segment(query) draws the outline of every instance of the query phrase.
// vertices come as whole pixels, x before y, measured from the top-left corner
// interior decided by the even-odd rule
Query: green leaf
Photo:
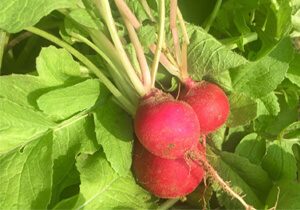
[[[0,79],[0,97],[4,98],[19,105],[28,107],[33,108],[33,104],[34,98],[36,91],[40,89],[45,88],[45,84],[37,77],[28,75],[11,75],[7,76],[1,76]]]
[[[254,128],[256,132],[264,135],[265,137],[275,139],[273,140],[278,139],[278,135],[281,131],[294,122],[298,121],[298,104],[299,98],[297,94],[294,94],[295,90],[294,91],[292,87],[292,90],[283,90],[283,91],[285,95],[277,95],[279,104],[280,104],[280,111],[277,116],[270,116],[262,115],[257,118],[254,122]],[[291,105],[287,104],[286,100],[287,101],[292,104]],[[287,80],[289,85],[293,85]]]
[[[75,165],[75,161],[73,159],[73,163],[74,162],[71,169],[64,171],[67,173],[63,178],[59,180],[59,183],[57,183],[53,182],[52,193],[51,199],[49,205],[48,204],[48,209],[52,209],[62,202],[60,202],[60,201],[65,198],[69,198],[71,196],[75,194],[77,197],[79,190],[80,180],[80,176],[78,171]],[[59,208],[62,209],[71,209],[69,208]],[[55,174],[55,171],[52,173]],[[67,191],[67,195],[65,195],[66,193]],[[71,191],[69,190],[72,189]]]
[[[300,142],[300,121],[296,121],[298,122],[295,122],[289,125],[281,131],[279,135],[278,134],[279,139],[290,139],[292,138],[299,139],[299,144]]]
[[[132,160],[132,153],[133,135],[132,120],[129,115],[111,100],[109,100],[104,104],[94,113],[94,118],[95,128],[98,143],[102,145],[105,154],[112,167],[116,172],[122,176],[127,175],[130,169]]]
[[[52,154],[54,162],[53,171],[53,177],[52,200],[51,198],[52,203],[59,201],[59,197],[63,189],[70,185],[74,183],[67,179],[73,179],[75,182],[73,175],[76,170],[74,170],[75,158],[79,152],[93,154],[98,148],[94,131],[93,118],[87,114],[85,115],[76,116],[66,121],[65,121],[55,128],[53,144],[53,154]],[[78,178],[78,184],[79,182],[79,175]]]
[[[298,173],[297,177],[298,183],[300,180],[300,141],[298,144],[294,144],[292,147],[293,152],[297,163],[297,175]]]
[[[193,33],[190,40],[190,44],[188,50],[188,61],[189,71],[190,75],[194,77],[197,80],[201,80],[204,75],[209,74],[218,74],[231,68],[237,67],[248,62],[245,58],[235,53],[219,42],[212,36],[207,33],[199,27],[193,26],[189,26],[189,33]]]
[[[241,45],[238,47],[244,52],[245,46],[243,39],[247,40],[249,34],[254,33],[258,36],[259,41],[251,40],[256,42],[249,44],[250,49],[255,45],[253,56],[260,57],[272,48],[280,40],[284,37],[287,36],[291,29],[291,13],[292,9],[290,5],[290,1],[278,0],[274,1],[268,0],[249,0],[245,1],[233,0],[223,1],[222,5],[212,26],[213,30],[213,33],[220,37],[228,37],[227,40],[241,38],[233,42],[237,45]],[[240,43],[236,43],[240,41]]]
[[[68,87],[59,88],[44,94],[37,100],[38,105],[41,110],[45,113],[53,117],[54,119],[59,120],[65,119],[78,112],[92,107],[97,100],[100,93],[100,84],[98,80],[90,79],[85,81]]]
[[[8,153],[0,155],[0,186],[1,184],[0,193],[0,204],[2,209],[46,209],[48,203],[51,195],[52,175],[52,160],[51,156],[52,150],[52,134],[48,132],[48,134],[40,138],[35,139],[24,147],[20,147]]]
[[[142,45],[145,49],[143,50],[147,51],[149,46],[150,46],[155,43],[156,39],[156,28],[154,26],[147,24],[149,25],[145,25],[141,26],[138,30],[138,33],[139,39]]]
[[[59,49],[53,46],[42,49],[36,61],[37,65],[37,69],[39,76],[46,84],[50,86],[54,86],[61,85],[67,81],[75,77],[81,77],[80,67],[79,63],[75,62],[72,57],[71,54],[64,49]]]
[[[88,13],[89,12],[85,9],[79,8],[81,9],[77,9],[73,10],[69,13],[69,17],[83,26],[94,29],[102,29],[104,27],[103,23],[101,23],[99,19],[96,20],[92,18],[92,16]]]
[[[293,49],[289,38],[285,38],[266,56],[259,60],[254,62],[251,62],[238,68],[234,69],[230,71],[233,84],[233,87],[236,92],[241,92],[246,94],[254,98],[258,98],[266,95],[276,89],[276,88],[283,80],[289,67],[289,63],[293,57]]]
[[[296,54],[295,52],[295,56],[294,59],[290,64],[287,74],[287,78],[293,83],[299,87],[300,87],[300,54]]]
[[[35,25],[42,17],[48,15],[52,11],[58,9],[66,8],[75,7],[77,2],[76,0],[61,0],[57,1],[49,0],[32,0],[28,1],[18,0],[2,0],[0,6],[0,28],[8,32],[13,33],[18,32],[25,28],[29,26]]]
[[[50,128],[54,127],[54,123],[46,119],[46,117],[41,113],[35,110],[31,109],[27,107],[21,106],[8,100],[0,98],[0,153],[10,150],[17,146],[23,145],[25,143],[30,141],[40,135],[44,133]]]
[[[295,180],[296,178],[296,174],[297,170],[296,165],[296,161],[294,155],[293,156],[292,146],[294,143],[293,141],[283,140],[281,141],[276,141],[271,143],[267,148],[267,152],[262,161],[262,167],[268,172],[270,177],[275,181],[284,180]]]
[[[126,2],[128,6],[131,10],[136,16],[138,20],[142,23],[144,21],[148,19],[148,17],[141,3],[139,2],[141,1],[138,1],[126,0]]]
[[[217,149],[222,150],[222,146],[225,140],[225,136],[226,126],[222,126],[222,127],[216,130],[216,131],[209,134],[208,135],[208,140],[206,141],[212,141],[214,145]]]
[[[268,195],[267,205],[269,208],[274,207],[276,202],[277,204],[276,209],[300,209],[300,185],[298,182],[285,180],[278,183],[276,183],[270,192],[269,197]],[[277,201],[277,198],[278,194],[279,196]]]
[[[76,208],[75,207],[77,202],[78,203],[84,203],[85,201],[82,195],[80,193],[78,196],[78,194],[74,196],[62,200],[52,209],[56,210],[69,209],[78,209]]]
[[[226,124],[230,127],[235,127],[249,123],[252,120],[257,116],[257,105],[256,101],[244,94],[236,93],[232,93],[229,98],[230,104],[230,115]]]
[[[272,92],[267,95],[257,100],[258,104],[258,115],[269,115],[276,116],[280,111],[280,107],[277,96],[276,96],[274,92]]]
[[[222,89],[226,92],[232,92],[233,90],[231,78],[229,72],[230,71],[225,71],[215,75],[206,75],[204,78],[204,80],[211,81],[214,83],[215,83],[222,87]]]
[[[136,184],[134,179],[130,173],[124,177],[117,174],[110,166],[109,162],[106,160],[103,152],[98,152],[91,156],[80,155],[78,159],[77,166],[80,173],[81,182],[80,189],[80,194],[78,198],[74,198],[69,201],[68,207],[73,201],[77,202],[73,209],[83,208],[87,210],[102,209],[112,209],[116,208],[121,209],[144,209],[155,208],[155,204],[151,202],[151,198],[150,194]]]
[[[249,159],[250,162],[259,165],[262,159],[265,154],[266,150],[266,142],[262,139],[258,137],[256,133],[252,133],[245,136],[238,145],[235,150],[235,154],[237,154],[248,159]]]
[[[215,168],[218,172],[221,177],[226,181],[230,181],[230,184],[235,191],[244,195],[245,201],[257,208],[262,208],[264,202],[269,191],[272,186],[272,183],[267,174],[260,166],[250,163],[248,159],[232,153],[225,152],[221,152],[219,156],[212,156],[210,161]],[[240,209],[243,207],[237,202],[239,201],[234,200],[221,190],[219,193],[219,201],[223,204],[229,209]],[[207,157],[211,157],[209,152]]]

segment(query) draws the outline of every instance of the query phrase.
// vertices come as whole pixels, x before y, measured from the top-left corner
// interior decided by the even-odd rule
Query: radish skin
[[[205,174],[203,167],[190,159],[181,158],[176,160],[164,159],[156,156],[147,151],[139,142],[135,143],[133,158],[133,170],[137,180],[144,188],[156,196],[162,198],[176,198],[185,196],[195,190],[198,185],[202,181]],[[197,149],[197,153],[202,153],[205,159],[205,152],[204,147],[202,147],[200,143]]]
[[[224,124],[228,117],[230,109],[229,102],[227,97],[223,90],[218,86],[214,84],[205,81],[199,82],[195,82],[189,79],[185,83],[185,87],[180,96],[180,99],[186,102],[193,108],[197,115],[201,129],[201,134],[207,134],[214,131]]]
[[[170,159],[175,159],[183,157],[184,153],[189,150],[192,146],[196,145],[200,136],[200,126],[195,112],[188,104],[182,101],[177,101],[170,95],[158,90],[156,90],[142,100],[137,110],[134,122],[135,133],[142,145],[150,152],[159,157]]]

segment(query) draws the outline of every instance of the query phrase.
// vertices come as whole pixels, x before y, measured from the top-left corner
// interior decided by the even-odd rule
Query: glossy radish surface
[[[182,101],[177,101],[170,95],[157,91],[152,95],[142,100],[137,110],[134,122],[135,132],[142,145],[149,151],[157,156],[169,159],[175,159],[183,156],[185,152],[198,142],[200,135],[200,128],[196,113],[194,111],[190,105]]]
[[[197,83],[190,80],[186,82],[186,86],[180,97],[180,99],[186,102],[193,108],[197,115],[201,129],[201,133],[207,134],[214,131],[225,123],[228,117],[230,109],[229,102],[227,97],[223,90],[218,86],[214,84],[205,81]]]
[[[166,159],[161,158],[154,155],[147,151],[141,144],[137,142],[134,147],[133,162],[133,167],[134,173],[138,182],[147,190],[158,197],[163,198],[171,198],[182,197],[192,192],[199,184],[202,180],[204,176],[204,171],[202,167],[190,160],[182,158],[174,160]],[[198,152],[205,154],[204,148],[199,146]]]

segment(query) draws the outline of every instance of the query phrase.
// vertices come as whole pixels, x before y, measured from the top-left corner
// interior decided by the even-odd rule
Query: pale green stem
[[[72,37],[76,38],[90,47],[102,57],[108,64],[111,68],[111,73],[115,82],[120,90],[121,90],[126,93],[127,96],[134,101],[135,101],[136,95],[132,92],[135,91],[131,88],[130,88],[128,83],[124,77],[125,76],[119,73],[122,71],[118,71],[117,67],[116,66],[111,60],[104,52],[103,50],[102,50],[98,47],[95,44],[85,37],[81,36],[80,34],[72,33],[71,32]],[[114,48],[110,48],[111,51],[112,50]]]
[[[151,76],[149,67],[145,56],[143,48],[134,29],[134,28],[129,21],[125,18],[124,17],[124,22],[129,34],[130,39],[135,49],[139,63],[142,73],[143,83],[147,93],[151,88]]]
[[[151,9],[148,4],[147,1],[148,0],[140,0],[141,3],[146,13],[150,19],[151,21],[155,22],[155,20],[152,14]]]
[[[131,104],[131,102],[121,94],[121,93],[114,85],[101,71],[98,67],[97,67],[88,59],[82,54],[74,48],[67,43],[61,40],[49,33],[35,27],[30,27],[26,28],[26,30],[31,32],[48,40],[67,50],[69,52],[80,61],[96,75],[100,80],[120,102],[129,113],[133,115],[135,112],[135,106]]]
[[[179,65],[181,65],[181,51],[180,47],[178,31],[177,24],[176,12],[177,10],[177,0],[170,0],[170,28],[172,35],[174,47],[175,55],[176,60]]]
[[[1,75],[2,59],[3,59],[4,51],[5,47],[7,43],[7,36],[6,32],[2,31],[0,31],[0,75]]]
[[[155,86],[156,75],[157,73],[162,46],[164,42],[164,38],[165,22],[165,0],[160,0],[159,3],[159,26],[158,41],[156,49],[152,66],[151,70],[152,84],[153,89]]]
[[[117,31],[115,23],[112,16],[110,5],[108,0],[96,0],[96,5],[100,11],[105,21],[109,31],[114,44],[115,44],[116,49],[120,56],[121,61],[126,71],[129,78],[136,90],[139,94],[140,96],[144,96],[146,92],[141,80],[140,80],[133,67],[125,51]]]
[[[141,25],[137,18],[136,17],[132,12],[125,2],[123,1],[125,0],[115,0],[115,3],[119,10],[122,16],[129,20],[132,25],[135,29],[138,29]]]
[[[243,45],[245,45],[252,42],[257,40],[258,38],[258,34],[256,32],[253,32],[249,33],[243,36]],[[235,42],[237,42],[237,38],[230,38],[228,39],[220,40],[220,42],[224,44],[229,48],[232,50],[238,48],[238,44]]]
[[[166,69],[169,73],[177,77],[180,77],[179,68],[177,66],[170,62],[170,61],[166,55],[162,52],[160,58],[160,62]],[[149,47],[151,52],[154,54],[156,49],[156,45],[152,45]]]
[[[156,209],[158,210],[167,210],[169,209],[179,201],[178,197],[177,199],[169,199],[166,201],[161,205]]]
[[[119,88],[125,91],[128,97],[133,103],[133,104],[137,104],[139,97],[138,93],[137,92],[133,86],[129,78],[123,65],[120,60],[119,55],[116,50],[115,47],[103,32],[90,29],[89,32],[90,35],[92,40],[97,47],[102,50],[111,61],[111,62],[116,68],[116,74],[118,73],[120,76],[120,80],[124,80],[125,81],[127,85],[120,87]]]
[[[133,25],[138,25],[133,23],[136,22],[140,25],[139,21],[137,19],[125,2],[122,0],[115,0],[115,2],[120,12],[123,19],[129,35],[130,40],[133,45],[134,46],[138,61],[139,61],[139,66],[142,72],[142,78],[145,89],[146,92],[150,91],[151,87],[151,76],[149,68],[146,57],[145,56],[143,48],[140,42],[137,34],[135,30],[138,28]]]
[[[203,28],[208,32],[210,29],[210,28],[214,21],[220,9],[222,2],[222,0],[217,0],[217,1],[214,7],[212,12],[208,18],[208,21],[207,19],[206,23]]]
[[[183,18],[182,14],[179,8],[177,6],[177,15],[181,29],[183,34],[184,42],[188,43],[186,44],[188,45],[190,43],[189,38],[186,27],[185,22]]]

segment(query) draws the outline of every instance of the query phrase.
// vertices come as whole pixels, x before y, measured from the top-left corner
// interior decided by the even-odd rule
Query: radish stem
[[[111,73],[116,84],[117,84],[118,88],[125,92],[127,96],[135,102],[134,100],[136,97],[135,93],[134,95],[134,90],[128,87],[128,80],[127,82],[125,77],[124,79],[124,75],[120,74],[120,72],[116,66],[114,62],[112,62],[111,58],[110,58],[104,53],[103,48],[100,48],[98,47],[92,42],[88,39],[84,37],[79,34],[73,33],[71,33],[72,37],[73,37],[81,41],[90,47],[102,57],[108,64],[111,68]],[[114,47],[112,46],[110,47],[113,47],[109,49],[111,49]]]
[[[165,18],[165,0],[160,0],[159,3],[159,30],[157,46],[155,52],[154,59],[152,64],[151,73],[152,83],[152,87],[155,87],[156,73],[157,75],[158,66],[161,53],[162,46],[164,42],[164,36]]]
[[[181,65],[181,61],[180,50],[179,38],[177,26],[176,19],[177,1],[178,0],[170,0],[170,29],[172,34],[174,46],[175,53],[175,57],[178,64]]]
[[[150,71],[144,52],[143,48],[133,27],[128,20],[124,19],[125,24],[129,34],[130,39],[136,51],[137,56],[140,66],[142,73],[143,83],[147,93],[151,88],[151,78]]]
[[[185,24],[184,20],[179,8],[177,6],[177,15],[180,25],[183,35],[184,42],[188,43],[186,44],[188,45],[190,43],[189,38]]]
[[[156,209],[159,210],[167,210],[171,208],[169,207],[171,207],[179,201],[179,199],[169,199],[166,201]]]
[[[112,16],[110,5],[108,0],[96,0],[96,5],[100,11],[105,21],[109,31],[114,44],[115,44],[116,49],[119,54],[122,63],[125,69],[128,76],[134,87],[140,96],[144,96],[146,94],[145,89],[141,81],[137,75],[125,51],[121,41],[118,35],[118,34],[115,23]]]
[[[239,38],[230,38],[226,39],[220,40],[221,43],[225,45],[232,50],[238,48],[238,46],[237,41],[241,39]],[[245,45],[252,42],[257,40],[258,38],[258,34],[255,32],[250,32],[250,33],[243,35],[242,39],[243,45]]]
[[[160,63],[166,68],[168,72],[175,76],[179,77],[180,76],[179,73],[179,69],[169,61],[165,54],[162,52],[160,56]],[[152,53],[154,54],[156,50],[156,45],[153,45],[149,47]]]
[[[182,58],[181,73],[181,80],[184,81],[188,78],[189,78],[188,71],[187,56],[187,44],[185,41],[182,45]]]
[[[214,21],[220,9],[222,2],[222,0],[217,0],[217,1],[214,7],[212,12],[205,23],[203,27],[205,30],[206,31],[208,32],[210,29],[210,28]]]
[[[147,0],[140,0],[141,3],[146,13],[150,19],[151,21],[155,22],[155,20],[151,12],[151,8],[149,6],[147,2]]]
[[[125,2],[123,1],[125,0],[115,0],[115,3],[119,10],[122,16],[129,20],[132,25],[135,29],[138,29],[141,25],[137,18],[136,17],[132,12]]]
[[[82,54],[74,48],[65,42],[61,40],[49,33],[35,27],[29,27],[25,29],[32,33],[42,37],[52,42],[65,49],[80,61],[94,73],[100,80],[110,91],[124,107],[130,114],[134,115],[136,107],[125,97],[122,94],[114,85],[101,71],[98,67],[97,67],[88,59]]]
[[[8,40],[7,37],[8,37],[6,32],[2,31],[0,31],[0,76],[1,74],[2,60],[4,52],[4,50]]]
[[[149,68],[144,52],[143,48],[140,42],[133,25],[131,21],[130,23],[131,20],[127,19],[127,16],[126,16],[122,13],[121,8],[117,5],[118,8],[122,16],[129,35],[129,37],[135,49],[139,63],[142,73],[142,77],[144,86],[147,93],[151,88],[151,77]],[[129,8],[128,8],[130,12],[131,12]]]

